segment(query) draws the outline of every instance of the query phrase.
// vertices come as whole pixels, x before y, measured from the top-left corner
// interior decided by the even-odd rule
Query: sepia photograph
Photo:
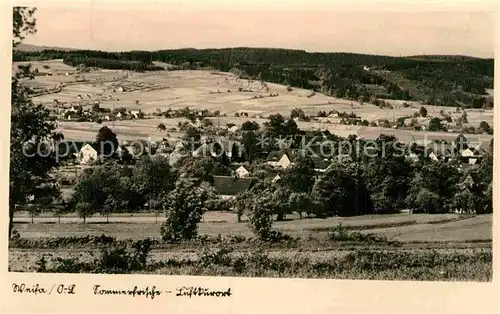
[[[202,7],[194,1],[146,1],[143,5],[97,1],[13,6],[10,141],[9,167],[8,268],[9,273],[170,275],[191,276],[449,282],[491,282],[493,277],[493,181],[495,3],[490,1],[398,3],[391,9],[380,2],[314,1],[307,3],[277,1],[232,3],[213,1]],[[179,294],[226,296],[232,292],[185,288]],[[120,294],[94,286],[92,294]]]

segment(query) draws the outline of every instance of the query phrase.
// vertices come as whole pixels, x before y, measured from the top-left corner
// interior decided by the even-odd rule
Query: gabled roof
[[[432,142],[430,142],[430,143],[426,145],[426,150],[429,152],[433,152],[437,155],[444,155],[448,156],[454,154],[455,150],[455,148],[453,144],[440,142],[442,143]]]
[[[250,171],[247,169],[248,168],[243,165],[240,165],[240,166],[236,168],[236,170],[241,169],[243,169],[247,171],[248,172]]]
[[[62,141],[57,143],[57,153],[62,157],[67,157],[71,154],[78,154],[82,147],[89,142],[81,141]]]
[[[295,156],[295,151],[294,151],[290,149],[284,149],[286,150],[274,151],[269,152],[268,156],[267,157],[267,161],[278,161],[286,154],[291,162],[293,160]]]
[[[214,148],[209,145],[210,144],[204,143],[203,144],[193,151],[192,155],[196,157],[202,157],[200,156],[206,157],[210,157],[212,152],[213,149],[214,151]]]
[[[217,192],[221,195],[236,195],[243,192],[247,191],[251,187],[253,180],[250,178],[238,178],[231,176],[214,176],[213,186]]]
[[[241,163],[231,163],[229,166],[230,169],[235,170],[239,168],[241,166],[245,167],[248,171],[249,166],[247,164]]]
[[[89,142],[85,143],[80,149],[80,150],[87,145],[88,145],[94,149],[97,153],[100,153],[100,145],[98,143],[94,142],[91,143]]]
[[[471,179],[472,179],[472,182],[474,185],[480,182],[480,178],[478,174],[474,171],[468,171],[465,176],[463,176],[460,182],[462,184],[467,183],[465,182]]]
[[[480,154],[480,150],[479,152],[478,148],[474,147],[468,147],[468,148],[461,151],[461,153],[467,150],[470,150],[474,155],[478,155]]]

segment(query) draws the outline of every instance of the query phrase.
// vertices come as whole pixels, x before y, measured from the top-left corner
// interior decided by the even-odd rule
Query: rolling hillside
[[[485,108],[493,106],[492,98],[486,91],[493,88],[493,78],[494,60],[475,58],[464,56],[418,56],[400,57],[347,53],[311,53],[301,50],[296,50],[269,48],[249,48],[242,47],[219,49],[186,49],[151,51],[108,52],[85,50],[64,51],[59,49],[34,51],[17,51],[14,55],[14,61],[44,60],[49,59],[63,59],[66,64],[74,66],[82,64],[93,67],[112,69],[126,69],[140,72],[162,69],[153,65],[154,61],[168,63],[174,66],[171,70],[179,69],[187,70],[212,68],[222,71],[230,71],[244,78],[288,85],[317,91],[340,98],[375,102],[375,99],[392,99],[421,101],[428,105],[435,105],[470,108]]]

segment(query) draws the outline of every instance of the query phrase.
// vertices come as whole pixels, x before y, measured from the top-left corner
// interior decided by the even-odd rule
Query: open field
[[[299,219],[291,215],[287,221],[275,222],[274,227],[279,230],[294,236],[324,235],[329,229],[341,224],[346,228],[363,230],[367,232],[406,242],[461,241],[486,241],[492,239],[492,215],[480,216],[464,219],[454,214],[431,215],[421,214],[398,214],[396,215],[376,215],[341,218],[337,217],[324,219]],[[35,217],[35,223],[31,224],[31,218],[26,215],[18,215],[15,219],[15,228],[23,238],[49,237],[66,236],[105,235],[124,239],[159,238],[160,232],[160,226],[163,219],[161,215],[157,218],[153,215],[137,214],[131,217],[126,215],[113,215],[109,217],[109,224],[106,223],[106,217],[98,216],[88,218],[86,224],[77,217],[62,217],[60,224],[57,217]],[[212,236],[220,235],[237,235],[251,237],[251,232],[246,223],[237,223],[235,214],[226,212],[210,212],[205,214],[203,221],[199,225],[199,233]]]
[[[82,95],[84,104],[91,104],[98,99],[103,107],[111,108],[125,107],[131,110],[139,109],[146,113],[153,113],[158,109],[162,110],[188,107],[213,110],[219,110],[228,116],[220,119],[221,125],[231,122],[239,125],[250,118],[261,124],[266,120],[257,118],[276,113],[288,115],[293,108],[301,108],[308,114],[322,111],[336,110],[340,112],[354,112],[363,119],[370,121],[381,119],[393,120],[402,116],[410,116],[420,108],[420,104],[414,102],[408,109],[401,106],[402,101],[389,101],[395,109],[382,109],[368,103],[362,105],[356,102],[327,96],[317,92],[312,98],[309,90],[295,88],[288,93],[285,86],[266,82],[267,88],[259,82],[239,79],[230,73],[188,70],[184,71],[162,71],[142,73],[134,73],[116,70],[98,70],[86,73],[76,73],[76,69],[63,64],[61,60],[31,62],[33,67],[52,74],[52,76],[37,76],[34,80],[29,81],[29,85],[53,88],[64,82],[61,92],[33,97],[34,102],[53,107],[54,99],[68,104],[77,102],[76,95]],[[340,136],[355,134],[367,138],[376,138],[380,133],[392,134],[404,141],[415,139],[419,141],[438,139],[453,140],[458,134],[439,132],[414,132],[403,130],[341,125],[335,124],[298,122],[299,127],[303,129],[327,129]],[[121,141],[142,138],[161,139],[166,134],[155,129],[160,121],[168,127],[177,127],[178,119],[147,119],[135,121],[118,121],[114,123],[115,131]],[[60,129],[69,140],[93,140],[100,125],[95,123],[60,122]],[[493,110],[470,110],[468,112],[469,125],[477,127],[482,120],[493,126]],[[428,114],[432,116],[440,116],[439,111],[449,112],[454,120],[460,115],[451,107],[427,106]],[[488,141],[493,137],[489,135],[467,135],[472,139]],[[237,112],[248,112],[249,118],[238,118],[233,116]],[[269,97],[269,93],[279,93],[278,97]],[[123,92],[115,91],[118,87],[123,87]],[[51,69],[44,69],[42,65],[48,65]],[[239,87],[247,91],[238,92]]]
[[[488,215],[468,218],[450,214],[441,215],[405,214],[343,218],[315,219],[299,219],[295,217],[283,222],[276,222],[273,227],[299,240],[287,241],[261,246],[251,241],[252,235],[246,224],[236,222],[234,214],[223,212],[209,212],[199,226],[200,239],[205,237],[209,242],[198,241],[174,244],[155,243],[149,253],[145,264],[138,269],[123,269],[118,272],[134,273],[180,275],[233,276],[399,280],[491,281],[492,276],[492,250],[491,245],[492,216]],[[92,217],[85,225],[77,217],[65,216],[59,224],[50,217],[38,217],[34,224],[28,223],[29,217],[21,213],[16,219],[15,227],[23,241],[13,241],[9,250],[9,270],[19,272],[79,272],[116,273],[117,269],[109,269],[100,250],[114,248],[93,239],[77,242],[87,236],[112,236],[116,244],[148,237],[159,241],[161,217],[157,224],[152,214],[113,215],[107,225],[104,217]],[[345,242],[332,240],[328,235],[328,230],[340,223],[347,229],[384,236],[391,241],[398,240],[402,242]]]

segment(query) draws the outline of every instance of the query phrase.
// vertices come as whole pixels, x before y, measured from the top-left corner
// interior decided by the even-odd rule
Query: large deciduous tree
[[[365,184],[355,163],[346,160],[342,161],[334,162],[324,174],[316,183],[313,188],[312,196],[319,204],[318,208],[315,205],[315,214],[320,217],[331,216],[350,216],[368,214],[373,213],[373,206],[371,198]]]
[[[21,82],[27,78],[13,77],[11,85],[11,126],[10,131],[9,208],[9,239],[13,228],[13,219],[15,210],[25,205],[29,197],[34,196],[36,203],[37,196],[43,195],[45,200],[49,195],[48,191],[54,192],[55,197],[57,194],[57,186],[49,173],[57,166],[56,156],[45,143],[63,138],[61,134],[56,132],[56,120],[50,116],[50,112],[41,105],[35,105],[29,97],[27,88]],[[13,12],[13,47],[17,46],[28,35],[36,32],[34,15],[36,8],[14,7]]]
[[[132,180],[135,191],[144,198],[147,203],[151,200],[157,200],[164,195],[169,193],[175,187],[175,183],[177,179],[177,172],[169,164],[167,159],[161,156],[156,156],[153,158],[150,156],[143,156],[136,164],[132,173]]]
[[[315,180],[315,176],[314,163],[311,157],[298,157],[293,166],[285,170],[282,176],[283,181],[286,185],[292,192],[301,193],[310,193],[314,184]]]
[[[108,215],[111,212],[127,211],[128,209],[140,207],[143,203],[140,194],[136,193],[132,187],[132,183],[124,167],[116,163],[108,163],[94,168],[82,174],[74,190],[73,199],[73,204],[78,204],[85,209],[80,215],[81,218],[85,218],[97,212]]]
[[[460,176],[457,169],[452,165],[442,162],[432,162],[424,165],[415,175],[410,183],[410,188],[406,197],[406,203],[408,208],[427,213],[438,213],[447,212],[451,207],[452,200],[456,193]]]
[[[115,153],[119,145],[117,137],[115,133],[107,126],[102,126],[99,130],[96,136],[96,143],[99,149],[102,156],[110,157]]]

